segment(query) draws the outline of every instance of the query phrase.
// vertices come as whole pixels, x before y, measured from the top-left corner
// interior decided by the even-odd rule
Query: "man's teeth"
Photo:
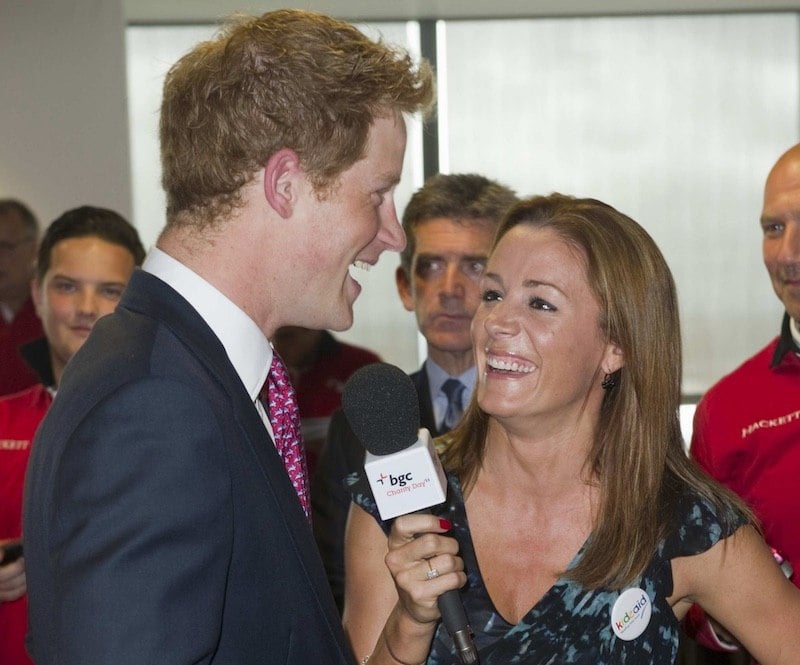
[[[364,261],[359,260],[355,260],[352,265],[356,268],[363,270],[367,272],[371,269],[371,265]]]
[[[534,371],[532,366],[523,365],[515,361],[511,361],[511,362],[493,358],[487,358],[487,364],[494,369],[513,372],[528,373]]]

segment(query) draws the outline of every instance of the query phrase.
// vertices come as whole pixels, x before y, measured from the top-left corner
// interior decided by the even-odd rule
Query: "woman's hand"
[[[462,560],[457,556],[458,542],[445,534],[451,527],[450,523],[430,515],[416,514],[396,518],[388,538],[374,518],[354,504],[350,510],[346,534],[345,551],[346,566],[343,623],[358,663],[368,656],[370,665],[395,665],[399,663],[422,663],[427,659],[439,615],[436,599],[444,592],[462,586],[466,581]]]
[[[443,535],[452,528],[448,520],[425,514],[413,514],[395,518],[388,540],[388,551],[385,562],[393,578],[403,610],[416,622],[422,624],[435,622],[441,617],[436,603],[440,595],[452,589],[458,589],[466,583],[463,560],[458,556],[458,543],[454,538]]]

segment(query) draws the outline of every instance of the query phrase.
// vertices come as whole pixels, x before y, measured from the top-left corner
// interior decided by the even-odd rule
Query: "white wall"
[[[113,208],[128,217],[132,213],[125,87],[124,18],[120,2],[105,0],[0,0],[0,89],[2,96],[0,109],[0,197],[12,196],[24,200],[45,225],[68,208],[83,204],[93,204]]]

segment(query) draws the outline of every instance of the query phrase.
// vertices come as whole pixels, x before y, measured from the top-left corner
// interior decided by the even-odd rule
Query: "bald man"
[[[800,529],[796,526],[800,508],[800,494],[795,487],[800,474],[800,147],[799,143],[780,156],[767,177],[760,223],[763,234],[763,259],[776,294],[785,308],[780,334],[756,354],[713,386],[702,398],[695,413],[691,454],[707,472],[744,498],[762,522],[766,541],[772,546],[787,576],[796,571],[791,579],[800,587]]]

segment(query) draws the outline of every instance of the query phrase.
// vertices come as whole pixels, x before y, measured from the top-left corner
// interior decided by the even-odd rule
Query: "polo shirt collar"
[[[797,328],[792,323],[788,313],[785,313],[782,324],[780,337],[770,364],[770,368],[773,369],[779,365],[783,360],[788,352],[800,353],[800,347],[793,334],[793,328]]]

